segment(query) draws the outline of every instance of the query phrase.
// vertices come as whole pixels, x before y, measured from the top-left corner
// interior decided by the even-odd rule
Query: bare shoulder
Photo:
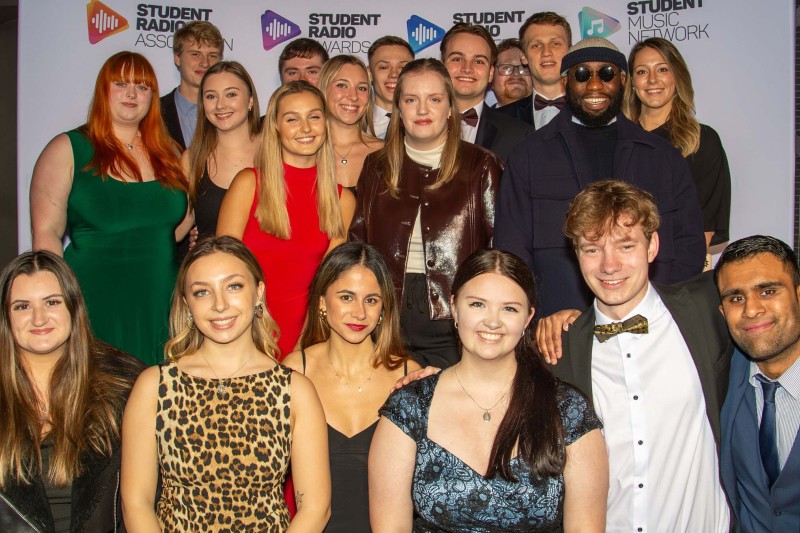
[[[255,170],[247,168],[249,169],[244,169],[238,172],[232,181],[229,190],[239,194],[245,194],[249,192],[250,196],[255,192],[256,182],[256,174]]]
[[[298,350],[287,355],[280,363],[294,371],[303,374],[302,356],[302,352]]]

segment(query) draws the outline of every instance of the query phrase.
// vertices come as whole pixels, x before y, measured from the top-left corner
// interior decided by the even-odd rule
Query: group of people
[[[516,38],[497,45],[484,26],[456,23],[440,41],[441,59],[416,59],[407,41],[390,35],[373,41],[366,59],[329,55],[319,43],[302,37],[286,45],[279,59],[281,86],[270,97],[263,117],[252,78],[241,63],[223,60],[223,37],[210,22],[192,22],[175,32],[173,52],[182,83],[162,98],[150,63],[136,52],[115,53],[100,69],[86,125],[55,137],[38,158],[31,186],[33,250],[9,263],[0,277],[4,337],[0,381],[0,523],[45,531],[150,531],[551,531],[786,531],[800,529],[794,444],[800,421],[795,363],[800,339],[800,276],[792,249],[771,237],[748,237],[729,246],[709,274],[708,248],[729,240],[730,173],[717,132],[695,120],[691,77],[675,45],[657,37],[636,44],[627,58],[606,39],[588,38],[573,45],[570,26],[562,16],[547,11],[528,17]],[[484,101],[490,86],[499,105]]]

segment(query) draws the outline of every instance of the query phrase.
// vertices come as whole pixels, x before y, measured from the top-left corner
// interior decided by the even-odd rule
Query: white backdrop
[[[53,136],[84,123],[98,70],[107,57],[120,50],[134,50],[146,55],[156,68],[162,95],[173,89],[180,81],[171,56],[172,32],[190,19],[208,20],[219,27],[225,39],[225,58],[243,62],[255,80],[263,111],[272,91],[278,86],[277,61],[285,42],[297,36],[311,36],[321,41],[331,54],[352,53],[364,57],[371,42],[384,34],[398,35],[419,46],[418,57],[438,55],[438,39],[456,21],[484,23],[497,40],[517,35],[521,22],[533,12],[551,10],[564,14],[572,25],[574,42],[586,35],[606,36],[626,54],[637,39],[660,35],[673,40],[686,58],[693,77],[699,119],[718,130],[729,157],[733,178],[732,239],[756,233],[771,234],[791,244],[793,232],[794,160],[794,2],[787,0],[590,0],[546,0],[419,0],[362,2],[355,0],[324,1],[188,0],[153,3],[118,0],[23,0],[19,4],[18,170],[19,250],[31,248],[28,193],[32,170],[39,153]]]

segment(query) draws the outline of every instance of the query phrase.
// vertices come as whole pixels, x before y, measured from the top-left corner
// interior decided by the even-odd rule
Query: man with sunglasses
[[[498,50],[494,78],[491,85],[492,90],[497,100],[497,107],[501,107],[521,99],[529,97],[532,92],[531,72],[527,64],[522,63],[523,54],[519,40],[511,38],[503,40],[498,46]]]
[[[574,45],[561,61],[562,85],[567,96],[567,106],[553,121],[527,138],[509,156],[499,190],[496,211],[494,246],[514,253],[524,259],[536,275],[540,290],[537,314],[545,316],[564,309],[584,309],[592,302],[592,295],[583,282],[576,259],[562,231],[565,215],[573,198],[588,184],[607,179],[623,180],[651,193],[655,198],[662,216],[659,253],[650,268],[651,279],[662,284],[669,284],[689,279],[702,271],[705,255],[702,216],[689,168],[680,153],[667,142],[628,120],[620,111],[627,68],[626,58],[610,41],[600,38],[587,38]]]

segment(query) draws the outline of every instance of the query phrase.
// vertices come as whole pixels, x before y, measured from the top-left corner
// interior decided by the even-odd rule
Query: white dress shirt
[[[390,117],[386,115],[390,113],[390,111],[385,110],[373,102],[373,124],[376,137],[381,139],[385,139],[386,132],[390,121]]]
[[[476,139],[478,128],[480,125],[481,116],[484,105],[484,101],[482,101],[472,108],[477,112],[478,117],[478,121],[475,127],[470,126],[462,120],[461,123],[461,139],[474,144]],[[468,109],[463,111],[468,111]]]
[[[609,456],[610,478],[606,532],[646,532],[727,533],[729,528],[729,511],[720,481],[716,446],[706,412],[706,404],[694,361],[676,323],[653,287],[649,285],[644,300],[622,320],[640,314],[648,318],[649,334],[622,333],[601,344],[595,337],[592,347],[592,382],[594,406],[604,425],[603,429]],[[595,301],[596,325],[614,322],[599,310]]]
[[[535,105],[532,107],[533,111],[533,120],[535,129],[540,129],[549,123],[560,111],[558,107],[554,106],[548,106],[540,110],[536,110]],[[538,93],[534,90],[530,98],[533,100]],[[541,97],[550,100],[550,99],[540,94]],[[564,96],[563,94],[558,96]]]

